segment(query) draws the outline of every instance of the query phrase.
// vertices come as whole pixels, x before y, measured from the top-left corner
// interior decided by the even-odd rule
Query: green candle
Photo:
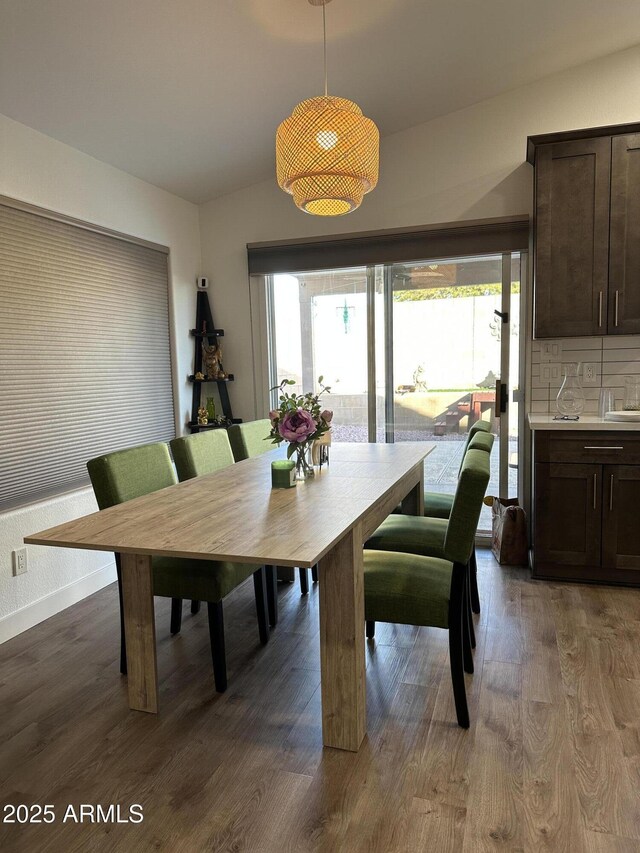
[[[295,473],[295,464],[293,460],[278,460],[271,463],[272,477],[272,488],[290,488],[296,485],[294,477]]]

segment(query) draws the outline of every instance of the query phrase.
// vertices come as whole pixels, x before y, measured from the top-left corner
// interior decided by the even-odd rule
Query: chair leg
[[[308,582],[307,569],[300,566],[299,571],[300,587],[301,595],[308,595]]]
[[[463,728],[469,728],[470,724],[463,670],[463,613],[464,599],[465,567],[458,563],[454,563],[452,577],[449,607],[449,643],[450,665],[455,705],[458,724]]]
[[[317,563],[312,566],[311,570],[312,582],[317,584],[318,580],[318,565]]]
[[[192,600],[191,603],[191,614],[195,615],[195,614],[199,613],[201,604],[201,602],[199,601]]]
[[[375,635],[375,621],[366,620],[366,635],[367,639],[374,639]]]
[[[268,612],[269,616],[269,624],[271,628],[277,626],[278,616],[277,583],[277,566],[267,565],[265,568]]]
[[[260,641],[262,645],[266,645],[269,639],[269,620],[267,602],[267,593],[266,578],[264,566],[262,566],[253,573],[255,599]]]
[[[471,585],[469,571],[467,572],[467,604],[466,608],[468,629],[470,638],[471,648],[476,649],[476,641],[474,624],[470,601],[471,591]]]
[[[468,596],[468,585],[465,577],[465,584],[463,594],[462,625],[463,655],[463,667],[465,672],[469,674],[474,674],[474,667],[471,640],[471,623],[470,610]]]
[[[120,647],[120,671],[122,675],[127,675],[126,639],[125,635],[122,587],[121,562],[119,553],[115,557],[116,563],[119,601],[120,623],[120,634],[121,640]]]
[[[470,581],[471,603],[471,608],[474,614],[480,614],[480,607],[479,592],[477,582],[477,570],[476,551],[474,546],[471,557],[470,564]]]
[[[221,693],[225,691],[227,687],[226,656],[225,650],[224,629],[223,608],[222,601],[212,603],[208,602],[208,610],[209,628],[213,666],[215,687],[217,692]]]
[[[170,630],[171,635],[175,635],[179,633],[181,629],[183,600],[179,598],[171,598],[171,605]]]

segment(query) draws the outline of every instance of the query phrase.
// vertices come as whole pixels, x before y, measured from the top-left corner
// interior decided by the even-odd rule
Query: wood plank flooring
[[[302,599],[298,584],[280,585],[280,621],[266,648],[259,645],[251,582],[232,594],[225,604],[229,689],[222,697],[214,692],[205,611],[191,617],[185,604],[182,634],[169,637],[169,602],[156,600],[161,712],[158,717],[128,711],[126,680],[118,674],[117,590],[113,585],[0,647],[0,804],[53,804],[57,819],[52,825],[0,825],[0,849],[6,853],[113,851],[205,851],[382,853],[512,851],[562,851],[572,853],[640,853],[640,590],[532,582],[524,570],[499,568],[487,552],[479,552],[479,577],[483,610],[476,623],[475,675],[466,677],[472,725],[466,732],[456,726],[445,631],[379,624],[375,643],[367,643],[367,736],[358,754],[322,749],[317,585]],[[143,823],[62,823],[67,804],[120,804],[123,819],[134,802],[144,807]]]

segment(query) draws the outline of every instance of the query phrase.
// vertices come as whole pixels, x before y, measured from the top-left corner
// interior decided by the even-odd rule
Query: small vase
[[[314,477],[314,472],[311,455],[312,443],[310,442],[296,445],[295,462],[296,460],[295,475],[295,481],[303,481]]]
[[[581,385],[579,376],[580,368],[580,363],[566,363],[564,366],[564,379],[560,390],[557,396],[557,408],[560,415],[567,416],[577,416],[581,414],[585,406],[585,395]]]
[[[208,417],[210,421],[214,421],[216,417],[216,412],[215,399],[212,397],[207,397],[206,402],[206,409]]]

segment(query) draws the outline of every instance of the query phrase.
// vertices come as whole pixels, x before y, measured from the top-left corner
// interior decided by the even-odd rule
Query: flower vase
[[[314,477],[314,472],[311,453],[312,447],[311,441],[296,445],[295,460],[295,481],[303,481]]]

